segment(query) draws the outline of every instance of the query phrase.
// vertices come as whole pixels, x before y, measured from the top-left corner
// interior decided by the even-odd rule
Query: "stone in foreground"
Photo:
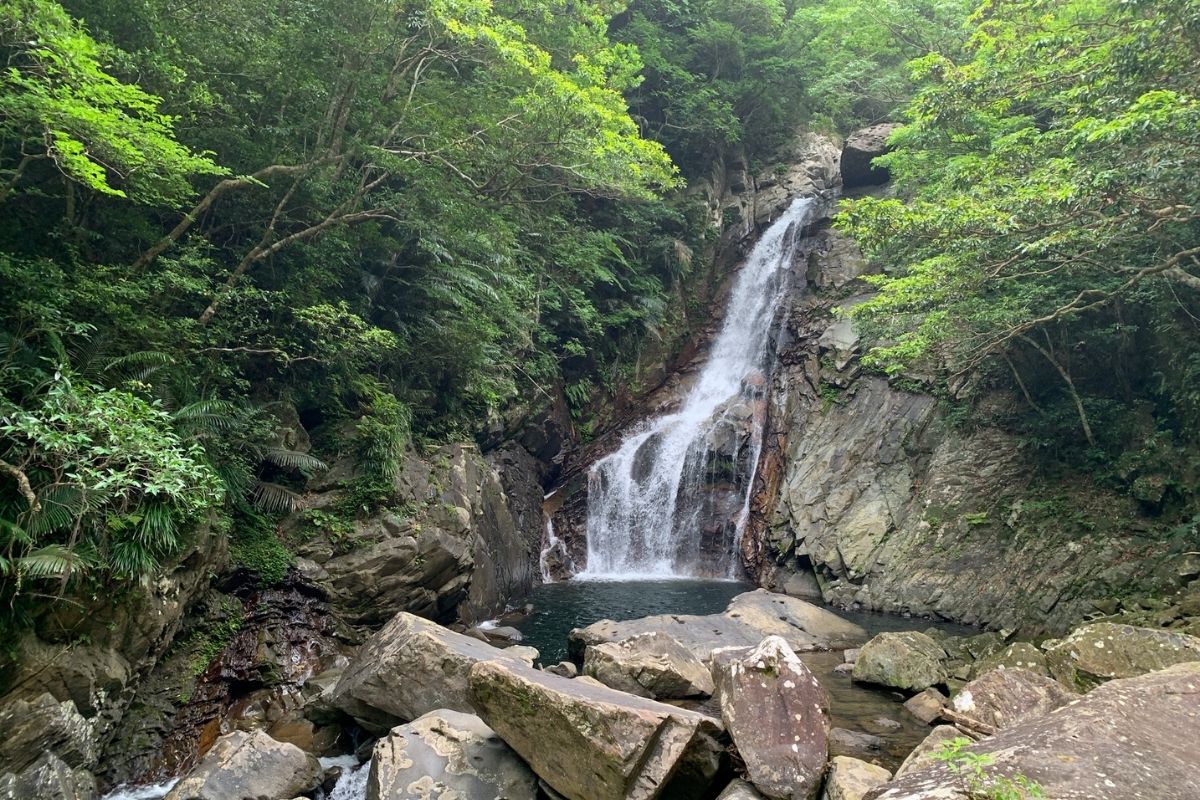
[[[1194,800],[1200,796],[1200,764],[1196,744],[1200,739],[1200,662],[1191,662],[1134,678],[1113,680],[1071,704],[1005,730],[966,748],[967,752],[990,755],[993,763],[984,770],[990,776],[1024,776],[1039,785],[1048,800]],[[889,785],[866,796],[872,800],[965,800],[961,780],[941,763],[899,776]]]
[[[709,717],[579,680],[570,680],[516,662],[495,660],[477,663],[471,670],[470,682],[474,705],[485,722],[557,792],[570,800],[648,800],[661,797],[704,797],[721,764],[720,722]]]
[[[236,731],[219,738],[198,766],[176,784],[164,800],[242,800],[246,798],[257,800],[286,800],[312,789],[321,780],[322,770],[317,759],[293,745],[279,742],[260,731],[248,732]]]
[[[524,649],[501,650],[474,638],[453,632],[435,623],[402,611],[368,640],[340,678],[333,692],[333,703],[371,732],[384,733],[397,724],[413,720],[430,711],[444,708],[471,714],[468,672],[475,663],[498,658],[514,661],[513,653],[523,653]]]
[[[1062,640],[1046,644],[1046,656],[1051,675],[1073,690],[1084,692],[1108,680],[1133,677],[1180,663],[1200,660],[1200,638],[1166,630],[1159,630],[1112,623],[1097,623],[1079,628]]]
[[[683,698],[712,695],[714,686],[710,670],[676,640],[662,632],[651,632],[632,637],[620,642],[609,642],[587,647],[584,660],[584,673],[595,678],[609,687],[641,696],[657,699]]]
[[[0,800],[94,800],[98,797],[95,777],[85,769],[71,767],[51,752],[47,751],[18,775],[10,772],[0,775]]]
[[[819,792],[827,758],[830,727],[829,700],[823,687],[781,637],[770,636],[753,649],[720,650],[713,653],[713,669],[723,722],[743,760],[748,778],[764,796],[777,799],[812,798]]]
[[[45,751],[52,752],[69,767],[92,767],[96,762],[96,751],[91,724],[78,711],[73,701],[58,702],[50,693],[44,693],[34,698],[9,700],[0,711],[0,772],[20,773],[40,759]]]
[[[460,800],[534,800],[537,796],[537,777],[477,716],[441,708],[424,715],[412,722],[394,729],[374,746],[367,786],[367,800],[425,800],[429,798],[456,798]]]
[[[933,728],[929,735],[911,752],[897,769],[895,775],[897,777],[921,770],[938,762],[933,756],[948,742],[958,738],[962,738],[963,734],[955,727],[951,725],[940,725]]]
[[[861,800],[868,791],[885,784],[891,779],[892,774],[884,768],[858,759],[844,756],[836,756],[831,760],[821,800]]]
[[[948,676],[945,651],[933,639],[922,633],[909,631],[881,633],[864,645],[856,661],[852,675],[855,681],[882,685],[912,692],[920,692],[932,686],[944,684]]]
[[[1010,668],[990,671],[964,686],[955,696],[952,704],[955,711],[998,730],[1010,727],[1050,712],[1078,698],[1056,681],[1022,668]]]
[[[764,800],[763,795],[754,788],[753,785],[742,779],[734,779],[721,793],[716,800]]]
[[[799,599],[759,589],[736,596],[723,613],[710,615],[661,615],[626,621],[602,620],[585,628],[572,630],[570,646],[574,657],[581,658],[586,646],[609,642],[619,642],[639,634],[658,631],[671,636],[706,664],[713,650],[726,647],[755,647],[768,635],[782,636],[794,652],[842,649],[858,645],[867,640],[866,631],[823,608]]]

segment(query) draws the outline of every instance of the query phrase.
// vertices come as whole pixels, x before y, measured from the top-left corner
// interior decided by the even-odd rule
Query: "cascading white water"
[[[637,577],[734,577],[737,570],[736,545],[746,522],[753,474],[732,475],[732,482],[743,491],[737,509],[716,537],[723,541],[702,541],[703,516],[712,510],[704,499],[706,487],[727,478],[745,464],[753,471],[759,452],[770,333],[775,313],[786,290],[786,275],[802,238],[801,232],[817,210],[817,200],[801,197],[763,233],[738,274],[727,307],[723,326],[692,389],[676,412],[647,421],[624,440],[620,448],[594,464],[588,476],[587,567],[578,579],[627,579]],[[735,433],[749,427],[749,437]]]

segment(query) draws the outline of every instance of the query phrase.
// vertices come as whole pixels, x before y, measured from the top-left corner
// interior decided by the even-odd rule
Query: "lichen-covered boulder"
[[[236,731],[219,738],[198,765],[178,782],[166,796],[165,800],[287,800],[314,788],[321,780],[322,770],[317,759],[291,744],[280,743],[261,731],[246,732]]]
[[[1039,786],[1044,797],[1059,800],[1194,800],[1200,796],[1200,765],[1196,744],[1200,739],[1200,662],[1191,662],[1132,678],[1112,680],[1072,703],[1009,728],[965,748],[965,752],[989,757],[983,790],[1004,788],[995,781],[1020,775]],[[965,800],[973,795],[946,763],[936,762],[909,773],[901,772],[890,784],[867,795],[870,800]]]
[[[828,695],[817,679],[779,636],[765,638],[757,648],[720,650],[713,653],[713,670],[723,723],[732,738],[744,763],[747,777],[761,793],[770,798],[813,798],[819,793],[828,753],[828,738],[831,726]]]
[[[409,723],[395,728],[374,745],[367,785],[366,800],[423,800],[440,797],[461,800],[534,800],[537,796],[537,778],[523,761],[477,716],[440,708]]]
[[[681,698],[712,695],[713,682],[710,670],[690,651],[673,638],[662,632],[649,632],[618,642],[604,643],[586,647],[583,673],[591,676],[612,688],[638,695],[658,699]]]
[[[587,678],[567,679],[512,661],[494,660],[475,663],[470,672],[471,695],[479,716],[554,790],[569,800],[648,800],[661,797],[698,797],[706,795],[722,763],[721,724],[713,718],[594,684]]]
[[[940,725],[933,728],[929,734],[905,759],[897,769],[895,775],[898,779],[902,775],[917,771],[936,762],[934,756],[947,742],[962,737],[962,733],[955,727],[951,725]]]
[[[1004,729],[1049,712],[1078,698],[1058,682],[1022,668],[991,670],[964,686],[955,696],[952,704],[955,711],[997,730]]]
[[[339,679],[332,696],[333,704],[354,718],[369,731],[383,734],[397,724],[412,720],[432,710],[445,708],[468,713],[472,711],[468,675],[472,666],[479,662],[498,658],[513,661],[534,651],[523,648],[498,649],[475,638],[456,633],[427,620],[402,611],[367,641]]]
[[[1021,668],[1045,676],[1050,676],[1046,656],[1034,645],[1028,642],[1016,642],[1000,651],[979,660],[972,666],[972,677],[977,678],[994,669],[1015,668]]]
[[[1166,630],[1159,630],[1112,623],[1098,623],[1078,628],[1065,638],[1045,645],[1049,670],[1056,679],[1075,691],[1085,692],[1108,680],[1134,677],[1180,663],[1200,660],[1200,638]]]
[[[831,760],[821,800],[861,800],[869,790],[885,784],[891,779],[892,775],[886,768],[857,759],[844,756],[836,756]]]
[[[930,637],[921,632],[883,632],[864,645],[855,662],[852,678],[856,681],[877,684],[917,693],[935,685],[944,684],[948,676],[945,651]]]

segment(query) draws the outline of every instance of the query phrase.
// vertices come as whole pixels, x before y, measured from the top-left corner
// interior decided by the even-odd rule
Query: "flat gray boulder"
[[[1050,675],[1045,654],[1030,642],[1016,642],[1000,651],[979,660],[973,665],[971,674],[973,678],[977,678],[994,669],[1021,668],[1045,676]]]
[[[1110,623],[1097,623],[1078,628],[1064,639],[1046,643],[1046,658],[1050,672],[1055,678],[1073,690],[1084,692],[1108,680],[1133,677],[1180,663],[1200,660],[1200,638],[1177,632]]]
[[[815,797],[820,789],[828,754],[828,739],[831,726],[828,695],[817,679],[779,636],[765,638],[757,648],[716,650],[713,655],[713,671],[723,722],[743,761],[748,779],[765,797],[786,800]]]
[[[468,675],[471,667],[478,662],[496,659],[515,661],[522,655],[527,657],[537,651],[527,648],[499,649],[472,637],[453,632],[435,623],[402,611],[367,641],[343,673],[332,692],[332,703],[357,721],[369,731],[380,734],[401,723],[413,720],[434,709],[448,709],[472,713]]]
[[[667,634],[655,631],[634,636],[620,642],[608,642],[586,647],[583,672],[611,688],[654,699],[673,699],[712,695],[714,686],[711,672],[693,653]]]
[[[1197,743],[1200,739],[1200,662],[1190,662],[1133,678],[1112,680],[1075,702],[1002,731],[965,748],[966,752],[990,756],[992,763],[984,769],[996,789],[996,781],[1023,776],[1039,785],[1047,800],[1194,800],[1200,796],[1200,760],[1197,756]],[[886,787],[866,795],[869,800],[967,800],[960,778],[942,762],[900,776]]]
[[[993,669],[962,687],[954,697],[952,706],[955,711],[996,730],[1010,727],[1050,712],[1078,698],[1056,681],[1023,668]]]
[[[865,644],[854,663],[852,676],[855,681],[881,685],[916,693],[940,684],[944,684],[949,675],[946,664],[946,654],[942,647],[927,635],[914,631],[881,633]]]
[[[584,679],[568,679],[510,661],[495,660],[476,663],[470,671],[472,698],[479,715],[552,789],[570,800],[645,800],[662,797],[704,797],[720,767],[723,752],[721,723],[707,716],[614,690]]]
[[[455,798],[459,800],[534,800],[537,796],[537,778],[525,763],[477,716],[446,709],[440,709],[428,713],[409,723],[395,728],[374,745],[367,785],[366,800],[428,800],[432,798]]]
[[[707,664],[713,650],[726,647],[756,647],[765,637],[774,635],[782,637],[794,652],[844,649],[862,644],[868,637],[862,628],[823,608],[799,599],[759,589],[736,596],[723,613],[710,615],[661,615],[626,621],[603,620],[570,633],[571,652],[577,658],[581,658],[587,646],[622,641],[639,634],[654,632],[666,633]]]
[[[166,796],[164,800],[287,800],[311,789],[320,782],[322,770],[316,758],[293,745],[277,741],[261,731],[248,732],[236,731],[219,738],[198,765],[177,783]]]

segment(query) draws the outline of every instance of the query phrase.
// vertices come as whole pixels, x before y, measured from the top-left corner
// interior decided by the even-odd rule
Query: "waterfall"
[[[619,449],[594,463],[588,475],[587,567],[579,579],[625,579],[639,577],[736,577],[739,570],[737,547],[749,515],[749,499],[761,444],[771,328],[787,286],[787,274],[802,238],[802,231],[819,207],[813,198],[800,198],[764,232],[740,270],[729,299],[723,325],[694,384],[677,412],[646,421],[623,440]]]

